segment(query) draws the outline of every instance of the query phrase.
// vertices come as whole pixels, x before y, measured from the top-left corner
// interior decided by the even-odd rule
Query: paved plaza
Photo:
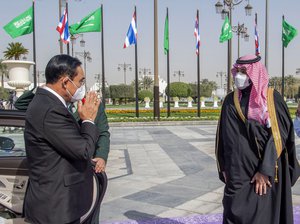
[[[150,220],[156,220],[163,217],[164,223],[201,223],[203,222],[174,221],[170,218],[179,217],[192,217],[196,215],[209,219],[211,216],[215,219],[221,217],[222,209],[221,201],[222,199],[223,185],[218,178],[214,152],[216,122],[210,125],[201,122],[192,125],[188,124],[141,126],[122,127],[111,124],[111,148],[107,168],[107,173],[109,180],[108,188],[101,208],[100,223],[113,223],[117,221],[121,223],[131,223],[131,219],[136,221],[133,223],[160,223]],[[293,189],[293,202],[296,209],[300,204],[300,180]],[[298,150],[298,158],[300,158],[300,139],[297,138],[296,142]]]

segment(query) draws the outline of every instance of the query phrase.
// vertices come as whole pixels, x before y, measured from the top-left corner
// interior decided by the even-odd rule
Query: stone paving
[[[195,215],[203,215],[202,218],[217,217],[222,211],[221,199],[222,201],[223,184],[218,180],[214,152],[216,125],[201,124],[197,125],[186,125],[162,126],[111,127],[111,148],[107,168],[107,173],[109,180],[108,188],[101,208],[100,223],[111,223],[115,221],[121,221],[128,224],[132,220],[137,220],[133,223],[202,223],[201,221],[194,222],[174,221],[173,217],[195,217]],[[295,207],[300,204],[300,180],[293,189],[293,202]],[[300,160],[300,139],[296,139],[296,143],[298,147],[298,157]],[[158,218],[163,218],[164,222],[157,222]],[[146,222],[142,222],[138,220],[149,220]]]

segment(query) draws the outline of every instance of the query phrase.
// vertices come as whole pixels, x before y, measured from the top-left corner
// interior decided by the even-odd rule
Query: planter
[[[11,60],[5,60],[1,63],[6,65],[8,70],[9,76],[8,86],[9,85],[15,88],[17,98],[18,97],[22,95],[26,87],[28,87],[31,83],[29,80],[29,72],[30,66],[35,64],[35,63],[31,61]]]
[[[177,108],[179,107],[179,101],[174,101],[174,107]]]
[[[216,108],[218,107],[218,101],[214,101],[213,107]]]
[[[150,108],[150,102],[146,101],[145,104],[145,108]]]
[[[205,108],[206,106],[205,105],[205,101],[201,101],[201,108]]]
[[[194,106],[192,106],[192,101],[188,101],[188,106],[186,107],[190,108]]]
[[[161,100],[159,103],[160,108],[163,108],[163,102]]]

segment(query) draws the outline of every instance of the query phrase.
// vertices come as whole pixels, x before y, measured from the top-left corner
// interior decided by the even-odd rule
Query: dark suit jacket
[[[99,132],[96,126],[91,123],[85,121],[80,127],[72,115],[58,98],[47,90],[38,88],[35,96],[28,108],[26,113],[25,134],[24,132],[26,153],[29,166],[29,184],[25,198],[24,207],[25,217],[33,223],[53,224],[68,223],[77,219],[87,212],[91,204],[92,198],[92,178],[93,170],[90,162],[95,150],[95,145],[99,136]]]

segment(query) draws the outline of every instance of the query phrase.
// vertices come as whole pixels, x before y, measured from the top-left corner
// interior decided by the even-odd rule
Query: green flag
[[[98,9],[90,14],[84,18],[79,22],[70,26],[69,28],[71,35],[88,32],[101,32],[102,28],[101,27],[101,15],[102,11],[100,7],[99,9]]]
[[[228,16],[226,16],[224,23],[222,27],[221,34],[219,38],[219,42],[222,43],[225,41],[226,41],[232,38],[232,30],[231,26],[229,22]]]
[[[23,13],[17,17],[15,18],[2,28],[13,38],[24,35],[29,34],[33,32],[33,8],[31,7]]]
[[[282,40],[284,47],[287,47],[290,41],[297,35],[297,31],[294,27],[289,24],[284,20],[283,19],[282,26]]]
[[[169,24],[168,19],[168,15],[167,13],[165,20],[164,36],[164,52],[166,55],[169,50]]]

